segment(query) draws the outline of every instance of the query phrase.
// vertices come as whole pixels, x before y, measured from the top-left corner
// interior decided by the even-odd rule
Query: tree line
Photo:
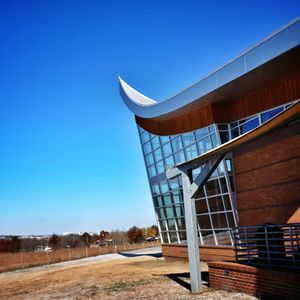
[[[30,237],[10,236],[0,237],[0,252],[7,252],[34,251],[42,247],[50,247],[53,249],[68,248],[89,247],[93,246],[98,247],[105,246],[120,245],[126,243],[140,243],[145,241],[151,237],[157,237],[159,233],[157,225],[153,225],[145,228],[140,228],[136,226],[131,227],[128,231],[120,230],[117,229],[109,231],[102,230],[98,233],[91,233],[85,232],[82,234],[77,234],[59,235],[54,233],[50,236],[40,237]]]

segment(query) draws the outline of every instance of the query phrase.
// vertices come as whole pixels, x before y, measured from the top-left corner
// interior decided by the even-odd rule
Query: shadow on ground
[[[189,282],[190,280],[190,273],[186,272],[188,273],[176,273],[163,275],[165,276],[172,280],[183,287],[191,291],[191,286]],[[209,286],[209,273],[205,271],[203,271],[202,273],[201,271],[202,284]]]
[[[143,253],[139,254],[124,252],[118,252],[118,254],[126,257],[135,257],[148,256],[158,258],[162,257],[162,253],[161,252],[151,253]]]

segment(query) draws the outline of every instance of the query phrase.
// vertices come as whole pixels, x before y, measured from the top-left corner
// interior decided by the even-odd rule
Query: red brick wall
[[[240,226],[247,225],[257,225],[269,222],[278,224],[283,223],[300,222],[300,211],[299,207],[300,203],[300,122],[296,122],[284,128],[264,136],[233,151],[233,160],[235,173],[237,196],[237,202]]]
[[[209,283],[212,288],[220,289],[237,292],[242,292],[260,297],[265,296],[273,297],[276,299],[299,299],[300,293],[300,272],[288,270],[283,270],[263,269],[250,266],[247,266],[235,263],[223,262],[213,262],[208,263],[209,269]]]
[[[202,261],[209,261],[218,260],[227,261],[231,261],[235,259],[235,253],[232,247],[230,246],[202,246],[199,248],[200,252],[200,257]],[[187,247],[186,245],[164,244],[162,246],[163,257],[175,257],[187,259],[188,258],[187,253]]]

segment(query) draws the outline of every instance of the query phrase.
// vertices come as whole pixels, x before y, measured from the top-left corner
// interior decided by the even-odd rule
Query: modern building
[[[167,179],[166,170],[182,163],[223,151],[224,157],[217,167],[194,197],[197,220],[197,227],[201,256],[207,260],[213,259],[230,260],[234,255],[231,228],[238,226],[262,225],[267,223],[282,224],[300,222],[300,101],[300,19],[298,18],[207,76],[203,79],[163,102],[158,102],[139,93],[120,78],[120,92],[125,103],[135,116],[141,143],[156,215],[159,227],[164,255],[186,257],[187,253],[186,247],[187,241],[181,176]],[[192,183],[205,164],[198,163],[191,171],[189,176]]]

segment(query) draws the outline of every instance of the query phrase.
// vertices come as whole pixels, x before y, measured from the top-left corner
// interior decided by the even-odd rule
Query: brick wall
[[[209,283],[212,288],[227,290],[228,291],[241,292],[261,297],[267,296],[273,299],[299,299],[300,293],[300,272],[288,270],[283,270],[265,269],[228,262],[208,262],[209,270]]]
[[[235,253],[232,246],[202,246],[199,248],[200,252],[200,257],[202,261],[209,261],[218,260],[227,261],[231,261],[235,259]],[[163,256],[166,257],[175,257],[187,259],[188,258],[187,251],[187,246],[185,245],[163,244],[162,247]]]
[[[235,174],[237,197],[237,202],[240,226],[247,225],[257,225],[265,223],[279,223],[300,222],[300,211],[299,207],[300,201],[300,123],[299,121],[284,128],[255,140],[233,151],[233,159]]]

